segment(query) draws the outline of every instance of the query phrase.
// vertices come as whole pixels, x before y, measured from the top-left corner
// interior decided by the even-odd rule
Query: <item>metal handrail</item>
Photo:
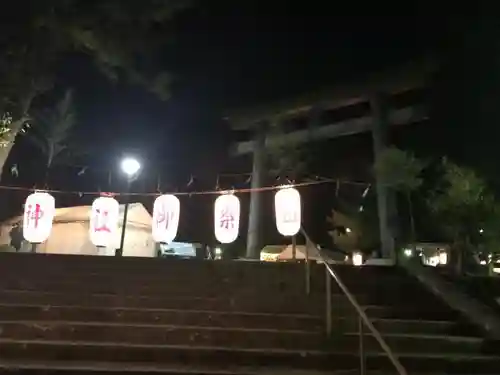
[[[363,334],[362,330],[363,324],[367,327],[373,336],[379,344],[397,371],[399,375],[408,375],[406,370],[383,338],[381,334],[374,326],[353,295],[321,253],[320,248],[312,241],[303,228],[301,228],[301,232],[308,243],[313,244],[318,252],[320,258],[325,266],[327,275],[327,289],[326,287],[327,299],[326,323],[328,333],[331,333],[332,326],[331,295],[331,277],[335,280],[337,284],[347,298],[358,314],[359,321],[360,337],[361,374],[365,374],[364,361]],[[308,257],[306,259],[306,290],[308,294],[310,290],[310,275]],[[307,246],[306,244],[306,255],[307,253]]]

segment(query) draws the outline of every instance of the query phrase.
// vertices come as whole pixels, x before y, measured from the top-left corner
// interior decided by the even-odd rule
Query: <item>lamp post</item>
[[[115,255],[118,256],[122,256],[123,254],[125,235],[127,221],[129,204],[129,198],[130,186],[132,182],[136,179],[141,168],[140,162],[133,158],[128,157],[122,160],[121,164],[121,168],[122,172],[126,175],[127,179],[126,191],[125,198],[125,202],[121,235],[120,242],[120,246]]]

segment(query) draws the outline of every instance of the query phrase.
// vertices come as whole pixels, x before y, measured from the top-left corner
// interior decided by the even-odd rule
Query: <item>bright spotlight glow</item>
[[[484,233],[484,229],[479,229],[479,233],[481,234]]]
[[[346,233],[350,233],[353,231],[349,228],[344,229],[346,230]]]
[[[363,257],[361,253],[354,253],[352,257],[352,261],[354,266],[361,266],[363,263]]]
[[[130,177],[135,175],[140,170],[141,166],[139,162],[136,159],[132,158],[126,158],[122,160],[121,164],[121,168],[122,170],[126,175]]]
[[[413,253],[412,250],[413,249],[405,249],[404,251],[404,255],[408,257],[411,257]]]

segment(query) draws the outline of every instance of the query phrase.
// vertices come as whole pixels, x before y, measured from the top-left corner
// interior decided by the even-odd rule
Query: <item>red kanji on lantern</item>
[[[233,215],[229,207],[227,207],[221,211],[220,215],[219,224],[220,222],[220,227],[224,229],[233,229],[235,224],[234,216]]]
[[[283,223],[290,224],[291,224],[295,223],[299,221],[298,217],[298,213],[295,211],[292,212],[288,211],[283,214]]]
[[[35,205],[31,204],[27,205],[26,215],[24,220],[26,220],[27,226],[33,226],[33,228],[37,229],[39,225],[39,222],[43,215],[43,212],[41,208],[40,204],[36,203]]]
[[[171,225],[170,224],[174,218],[175,215],[174,212],[169,211],[165,211],[165,207],[162,207],[162,211],[159,213],[157,218],[156,223],[158,227],[167,228]]]
[[[110,233],[112,231],[111,230],[108,226],[108,221],[109,211],[107,210],[96,209],[96,219],[95,231],[97,232],[101,232],[101,231]]]
[[[156,242],[169,243],[175,239],[178,229],[180,214],[180,201],[176,196],[168,194],[159,196],[155,201],[153,207],[153,217],[152,234],[153,238]]]
[[[112,244],[118,231],[119,211],[119,203],[114,198],[107,196],[102,196],[93,201],[90,216],[89,231],[91,242],[98,247],[107,247]]]
[[[224,194],[216,198],[214,210],[214,225],[215,235],[218,241],[222,243],[231,243],[237,239],[239,232],[240,208],[240,201],[234,194]]]
[[[42,243],[49,237],[52,227],[53,220],[55,212],[55,200],[50,194],[42,192],[35,192],[26,198],[23,220],[23,235],[26,240],[32,243]]]

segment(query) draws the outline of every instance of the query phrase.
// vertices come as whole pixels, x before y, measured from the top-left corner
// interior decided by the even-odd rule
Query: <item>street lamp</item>
[[[118,256],[122,256],[123,254],[126,226],[128,214],[129,202],[129,198],[128,194],[130,191],[130,187],[131,183],[136,179],[141,169],[141,165],[139,161],[134,158],[128,157],[121,160],[121,168],[122,172],[126,175],[127,179],[126,191],[125,198],[125,203],[123,217],[122,229],[120,241],[120,246],[118,250],[115,255]]]
[[[139,161],[133,158],[128,157],[128,158],[123,159],[121,163],[121,168],[122,170],[126,175],[129,180],[134,180],[137,175],[141,167]]]

